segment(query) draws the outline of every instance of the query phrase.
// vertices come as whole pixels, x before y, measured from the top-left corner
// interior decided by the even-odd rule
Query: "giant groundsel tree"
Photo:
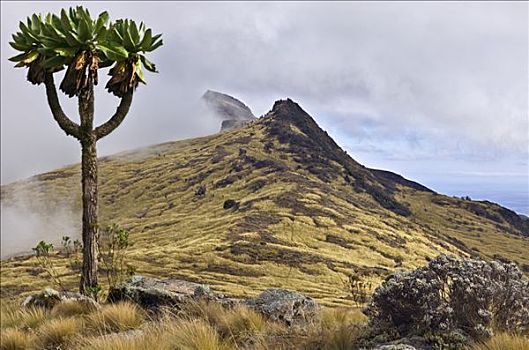
[[[15,67],[28,67],[27,80],[33,84],[45,84],[48,104],[55,120],[64,132],[80,141],[82,153],[82,225],[83,259],[80,286],[80,291],[87,294],[97,290],[98,284],[97,272],[98,206],[97,165],[96,142],[109,134],[121,124],[128,112],[132,102],[133,94],[139,83],[145,83],[144,70],[156,72],[155,65],[144,56],[162,45],[161,34],[153,35],[152,31],[142,23],[138,24],[132,20],[121,19],[111,23],[107,12],[103,12],[95,20],[83,6],[62,10],[59,14],[33,15],[25,22],[20,22],[20,31],[13,35],[13,41],[9,43],[14,49],[23,52],[9,59],[17,63]],[[96,127],[94,123],[94,85],[98,85],[98,73],[100,68],[111,67],[109,71],[110,78],[105,88],[120,99],[116,112],[105,122]],[[60,104],[54,80],[54,74],[66,68],[60,87],[61,91],[69,97],[77,97],[80,124],[75,122],[65,114]]]

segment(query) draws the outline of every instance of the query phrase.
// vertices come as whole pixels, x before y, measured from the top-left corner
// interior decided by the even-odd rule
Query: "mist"
[[[69,236],[72,240],[80,238],[80,229],[81,213],[67,206],[61,205],[54,207],[53,211],[46,207],[46,201],[34,201],[32,194],[26,191],[19,190],[10,194],[10,200],[5,201],[2,197],[1,212],[1,242],[0,259],[5,259],[17,255],[27,253],[31,253],[33,248],[42,240],[53,243],[55,247],[59,245],[63,236]]]

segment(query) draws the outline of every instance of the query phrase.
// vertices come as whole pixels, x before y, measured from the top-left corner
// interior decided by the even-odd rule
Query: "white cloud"
[[[165,45],[154,54],[153,60],[158,63],[161,74],[148,76],[148,85],[139,87],[130,115],[115,133],[102,141],[99,150],[106,154],[147,144],[211,133],[218,129],[216,122],[193,115],[192,103],[208,88],[226,92],[242,99],[258,115],[269,110],[275,99],[290,97],[297,101],[345,145],[353,145],[351,150],[369,147],[390,158],[418,159],[435,158],[497,159],[508,155],[522,161],[528,157],[528,3],[457,2],[389,3],[340,2],[334,3],[219,3],[137,2],[118,3],[86,2],[92,13],[107,9],[113,18],[130,17],[141,19],[164,34]],[[70,3],[32,3],[2,2],[2,175],[2,183],[66,163],[76,162],[79,156],[77,145],[62,134],[53,122],[45,104],[44,90],[26,84],[22,70],[14,70],[6,60],[13,52],[7,45],[10,33],[16,30],[16,21],[35,11],[54,11]],[[115,109],[116,100],[105,93],[99,93],[97,103],[97,113],[100,121]],[[75,113],[75,103],[70,103],[69,112]]]

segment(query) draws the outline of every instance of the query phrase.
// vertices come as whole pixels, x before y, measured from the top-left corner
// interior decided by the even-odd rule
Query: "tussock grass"
[[[104,307],[99,311],[88,315],[87,320],[88,327],[100,333],[104,333],[121,332],[140,327],[145,322],[145,314],[140,308],[133,304],[128,302],[119,302],[121,303],[111,304]]]
[[[68,348],[67,344],[83,330],[84,321],[79,318],[57,318],[48,321],[41,326],[37,331],[36,336],[36,343],[38,348]]]
[[[36,329],[50,317],[49,312],[42,308],[27,308],[23,309],[12,307],[11,308],[2,312],[1,317],[1,327],[4,328],[13,327],[29,329]]]
[[[32,338],[29,334],[18,329],[12,328],[6,328],[1,330],[0,335],[0,350],[24,350],[29,348],[32,342]]]
[[[471,346],[470,350],[529,350],[529,339],[527,336],[504,333],[496,335],[483,342],[475,344]]]
[[[184,320],[167,325],[163,330],[165,335],[172,346],[177,349],[186,350],[226,350],[230,349],[221,339],[214,327],[212,327],[207,321],[197,319],[195,320]]]
[[[261,336],[265,334],[268,328],[268,323],[261,315],[247,307],[242,306],[238,306],[225,312],[219,323],[215,325],[218,330],[220,335],[224,338],[230,339],[236,342],[240,342],[244,340]]]
[[[78,301],[65,301],[67,302],[62,302],[54,306],[50,313],[54,317],[67,317],[83,315],[89,314],[93,312],[97,309],[94,305],[86,302]]]
[[[359,309],[343,308],[324,308],[321,313],[321,323],[320,327],[314,327],[311,331],[306,343],[305,348],[310,349],[314,348],[332,350],[345,350],[358,348],[358,341],[365,333],[365,324],[367,320],[366,316],[362,314]]]
[[[153,329],[147,333],[135,336],[127,336],[117,335],[94,337],[87,337],[79,340],[75,345],[75,349],[92,350],[143,350],[147,349],[158,350],[167,350],[172,349],[165,336],[158,331]]]
[[[209,303],[205,301],[199,301],[188,304],[183,311],[184,317],[188,319],[194,319],[198,318],[207,322],[218,331],[220,337],[234,342],[240,342],[250,338],[254,338],[265,333],[270,325],[262,316],[253,310],[243,305],[238,305],[231,309],[224,307],[217,303]]]

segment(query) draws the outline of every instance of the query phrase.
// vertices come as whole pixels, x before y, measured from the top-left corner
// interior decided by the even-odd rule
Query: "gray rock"
[[[227,131],[240,128],[246,125],[250,122],[256,119],[249,107],[242,102],[232,96],[214,91],[209,90],[202,96],[202,100],[207,108],[215,114],[218,118],[222,120],[221,129],[220,131]]]
[[[122,284],[111,289],[107,299],[110,302],[115,302],[127,300],[135,303],[147,309],[157,309],[163,306],[174,307],[178,309],[184,304],[192,300],[204,299],[221,303],[228,306],[235,302],[234,299],[226,298],[221,294],[216,294],[211,291],[207,285],[176,279],[169,279],[163,280],[155,278],[142,276],[133,276],[130,280]]]
[[[385,345],[381,345],[371,349],[372,350],[417,350],[415,347],[407,344],[387,344]]]
[[[58,304],[61,303],[73,302],[84,303],[94,308],[99,308],[100,306],[95,300],[87,296],[83,295],[79,293],[65,292],[59,292],[51,288],[46,288],[41,292],[37,294],[29,296],[25,299],[21,306],[26,308],[31,307],[40,307],[48,309],[54,308],[53,307]]]
[[[217,114],[217,116],[225,120],[227,119],[240,120],[251,120],[256,119],[249,107],[242,102],[235,98],[226,94],[210,90],[207,90],[202,99],[211,110]]]
[[[297,323],[310,323],[319,321],[319,305],[311,298],[307,297],[300,293],[291,291],[284,289],[271,288],[264,291],[253,300],[250,300],[246,303],[260,313],[273,320],[283,322],[289,325]]]

